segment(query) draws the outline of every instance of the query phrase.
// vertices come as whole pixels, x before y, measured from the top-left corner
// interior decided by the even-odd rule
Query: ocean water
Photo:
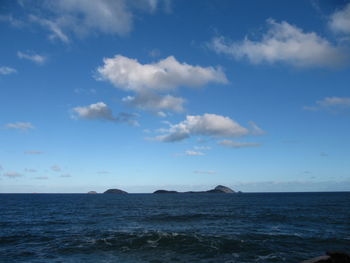
[[[324,254],[327,250],[350,251],[350,193],[275,193],[253,194],[164,194],[160,195],[146,194],[113,195],[63,194],[0,194],[0,262],[140,262],[250,262],[298,262],[304,259]]]

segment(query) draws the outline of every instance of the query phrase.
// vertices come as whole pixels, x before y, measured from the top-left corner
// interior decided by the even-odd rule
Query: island
[[[97,192],[95,191],[89,191],[88,194],[97,194]]]
[[[235,191],[228,187],[221,185],[219,185],[212,189],[205,191],[193,191],[183,192],[179,192],[172,190],[157,190],[154,192],[152,193],[157,194],[170,194],[187,193],[193,194],[206,193],[215,193],[226,194],[230,194],[235,193]]]
[[[127,192],[119,189],[109,189],[105,191],[104,194],[127,194]]]

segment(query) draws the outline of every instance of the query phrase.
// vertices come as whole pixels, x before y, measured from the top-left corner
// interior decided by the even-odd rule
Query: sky
[[[91,190],[102,192],[109,188],[119,188],[132,193],[147,193],[160,189],[173,189],[181,191],[210,189],[220,184],[245,192],[350,191],[350,2],[343,0],[298,0],[198,1],[176,0],[103,0],[97,1],[75,0],[2,0],[0,4],[0,193],[84,193]]]

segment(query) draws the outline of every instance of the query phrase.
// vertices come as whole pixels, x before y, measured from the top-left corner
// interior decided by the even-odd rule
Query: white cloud
[[[328,110],[339,110],[343,109],[350,108],[350,97],[327,97],[321,100],[317,101],[316,102],[316,106],[305,106],[303,109],[305,110],[314,111],[323,110],[321,109]]]
[[[0,22],[6,22],[10,23],[11,26],[19,28],[25,25],[26,24],[22,21],[15,18],[10,14],[11,15],[0,15]]]
[[[3,174],[5,176],[11,178],[15,178],[20,177],[23,175],[16,172],[12,171],[11,172],[7,172]]]
[[[58,39],[65,43],[70,42],[70,35],[74,34],[80,37],[99,33],[124,36],[132,30],[134,17],[133,13],[135,9],[148,13],[154,13],[163,2],[165,9],[168,5],[166,0],[140,0],[136,1],[120,0],[100,0],[96,1],[76,0],[46,0],[41,2],[40,8],[33,9],[32,6],[38,3],[35,1],[28,1],[22,6],[30,12],[33,11],[36,15],[30,14],[30,21],[38,24],[50,31],[49,39]]]
[[[29,150],[24,152],[26,154],[33,155],[37,155],[45,153],[43,151],[33,150]]]
[[[199,135],[215,137],[237,137],[249,134],[249,130],[243,127],[233,120],[228,117],[223,116],[214,114],[207,114],[207,113],[203,115],[188,115],[185,120],[179,123],[174,125],[170,125],[169,129],[164,130],[167,134],[158,136],[152,139],[166,142],[170,142],[179,141],[189,137],[193,135]]]
[[[0,69],[0,75],[7,75],[15,73],[17,73],[17,70],[13,68],[5,66],[1,66]]]
[[[204,153],[199,151],[187,150],[185,153],[185,155],[190,156],[201,156],[205,155]]]
[[[102,102],[97,103],[86,106],[73,108],[73,112],[76,113],[79,118],[81,118],[91,120],[104,120],[116,122],[125,122],[130,124],[131,125],[138,125],[137,121],[134,119],[137,115],[126,113],[120,113],[116,116],[113,115],[112,111],[106,104]]]
[[[213,170],[196,170],[194,171],[193,172],[193,173],[200,174],[217,174],[217,172]]]
[[[337,11],[330,16],[329,26],[331,30],[335,32],[336,33],[350,34],[350,3],[349,3],[342,9]]]
[[[299,67],[328,67],[339,66],[347,59],[347,55],[338,47],[333,45],[327,40],[319,36],[314,32],[305,32],[301,29],[284,21],[280,23],[270,19],[267,22],[269,27],[268,31],[263,35],[261,41],[252,41],[246,37],[243,41],[229,43],[222,37],[214,38],[210,46],[214,51],[231,56],[236,59],[247,58],[252,64],[269,63],[271,64],[279,62],[285,63]]]
[[[30,129],[34,129],[34,125],[33,127],[32,123],[28,122],[18,122],[14,123],[11,123],[5,124],[5,127],[11,129],[18,129],[24,131],[26,131]]]
[[[241,142],[236,142],[231,140],[223,140],[219,142],[220,145],[232,148],[240,148],[253,147],[257,147],[261,145],[258,143]]]
[[[47,59],[47,57],[33,53],[26,53],[19,51],[18,50],[17,55],[20,59],[26,59],[34,62],[41,65],[45,63]]]
[[[62,170],[60,166],[56,165],[52,165],[54,166],[51,166],[51,170],[57,172],[61,171]]]
[[[100,79],[107,80],[109,81],[117,87],[129,91],[141,92],[154,91],[169,91],[181,86],[185,86],[196,87],[205,85],[211,82],[226,83],[227,80],[225,75],[220,68],[194,66],[184,63],[179,63],[172,55],[155,63],[147,64],[141,64],[136,59],[132,59],[117,54],[114,58],[104,58],[104,65],[97,69]]]
[[[141,93],[135,96],[128,96],[122,99],[122,101],[132,106],[145,110],[158,111],[158,115],[161,117],[166,117],[165,113],[159,110],[168,110],[176,112],[181,112],[184,110],[183,105],[185,101],[183,98],[171,96],[172,95],[160,95],[153,93],[147,92],[149,93]]]
[[[179,87],[185,86],[188,87],[198,87],[206,85],[209,83],[227,83],[226,77],[221,68],[195,66],[178,62],[172,55],[166,58],[150,64],[142,64],[136,60],[121,55],[117,55],[112,58],[104,58],[104,65],[97,68],[97,79],[109,81],[117,88],[127,91],[135,92],[137,96],[127,96],[122,100],[131,105],[144,110],[159,111],[167,110],[177,112],[183,111],[183,105],[186,101],[182,98],[162,93],[173,91]]]

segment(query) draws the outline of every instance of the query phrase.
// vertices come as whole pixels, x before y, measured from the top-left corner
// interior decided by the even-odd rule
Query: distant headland
[[[236,192],[227,186],[219,185],[214,188],[206,191],[194,191],[180,192],[173,190],[157,190],[152,193],[155,194],[181,194],[188,193],[192,194],[209,193],[218,193],[229,194],[236,193],[240,194],[241,193],[240,191]],[[118,189],[109,189],[102,193],[105,194],[129,194],[126,191]],[[97,192],[95,191],[89,191],[88,194],[97,194]]]
[[[176,194],[185,193],[192,193],[196,194],[205,193],[218,193],[229,194],[236,193],[235,191],[228,187],[221,185],[219,185],[212,189],[205,191],[193,191],[183,192],[179,192],[172,190],[157,190],[153,193],[156,194],[171,194],[178,193]]]

